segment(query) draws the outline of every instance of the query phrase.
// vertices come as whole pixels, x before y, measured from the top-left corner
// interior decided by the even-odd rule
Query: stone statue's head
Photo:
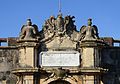
[[[62,14],[60,14],[56,17],[58,18],[62,18]]]
[[[88,20],[88,26],[91,26],[92,24],[92,19],[90,17]]]
[[[51,23],[52,22],[54,22],[55,18],[54,16],[50,16]]]
[[[30,26],[32,25],[31,19],[27,19],[27,25]]]
[[[50,15],[50,19],[54,19],[56,18],[52,15],[51,17]]]

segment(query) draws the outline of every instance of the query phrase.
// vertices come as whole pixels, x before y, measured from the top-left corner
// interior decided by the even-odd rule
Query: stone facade
[[[114,40],[113,38],[99,37],[98,29],[96,25],[92,25],[92,19],[88,19],[88,24],[86,27],[85,25],[81,27],[80,31],[76,31],[78,30],[74,24],[74,16],[67,16],[63,17],[61,13],[56,17],[52,16],[48,19],[45,22],[41,31],[39,31],[37,25],[33,24],[32,23],[31,19],[28,19],[26,25],[23,25],[21,29],[20,34],[18,38],[8,38],[0,39],[1,42],[8,42],[8,46],[4,47],[5,46],[0,46],[0,84],[119,84],[120,82],[120,75],[119,71],[120,65],[120,56],[119,58],[120,52],[120,48],[119,46],[115,46],[113,45],[115,42],[120,43],[120,41],[118,40]]]

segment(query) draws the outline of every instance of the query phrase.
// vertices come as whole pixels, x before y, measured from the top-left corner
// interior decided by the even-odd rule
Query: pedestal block
[[[38,66],[37,65],[37,59],[36,61],[37,57],[37,49],[38,41],[36,40],[20,40],[19,42],[18,40],[19,46],[18,45],[19,49],[19,63],[20,67],[18,68],[22,67],[20,68],[24,67],[22,68],[26,67],[30,67],[28,68],[32,67],[30,68]]]

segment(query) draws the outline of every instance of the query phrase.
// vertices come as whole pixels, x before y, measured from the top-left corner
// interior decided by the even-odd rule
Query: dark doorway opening
[[[57,81],[53,81],[47,84],[72,84],[68,82],[63,80],[55,80]]]

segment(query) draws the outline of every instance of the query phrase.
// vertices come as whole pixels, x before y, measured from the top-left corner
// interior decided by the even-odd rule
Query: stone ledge
[[[16,46],[0,46],[0,49],[18,49],[18,47]]]
[[[98,40],[85,40],[81,42],[80,45],[82,47],[94,47],[107,46],[106,43],[102,42],[104,41]]]
[[[107,69],[99,68],[77,68],[72,70],[68,69],[66,70],[69,70],[69,73],[85,73],[83,74],[87,73],[85,74],[92,73],[104,73],[108,71]],[[48,68],[50,69],[42,69],[49,73],[51,73],[53,69],[51,68],[52,69]]]
[[[13,69],[12,72],[12,73],[17,75],[26,74],[31,74],[39,72],[39,68],[15,68],[17,69]]]
[[[19,75],[23,74],[21,75],[25,74],[32,75],[30,74],[39,73],[53,73],[53,69],[55,68],[47,68],[49,69],[45,68],[47,69],[43,68],[17,68],[13,70],[12,69],[12,73],[18,75]],[[81,68],[72,70],[68,69],[64,69],[64,70],[68,70],[70,74],[100,74],[105,73],[109,70],[101,68],[100,68]]]
[[[103,73],[109,70],[106,69],[100,68],[99,68],[81,68],[80,67],[79,72],[84,73]]]
[[[30,47],[34,47],[38,45],[39,45],[39,41],[36,39],[32,39],[30,40],[19,40],[17,41],[18,45],[17,47],[27,47],[25,46]]]

